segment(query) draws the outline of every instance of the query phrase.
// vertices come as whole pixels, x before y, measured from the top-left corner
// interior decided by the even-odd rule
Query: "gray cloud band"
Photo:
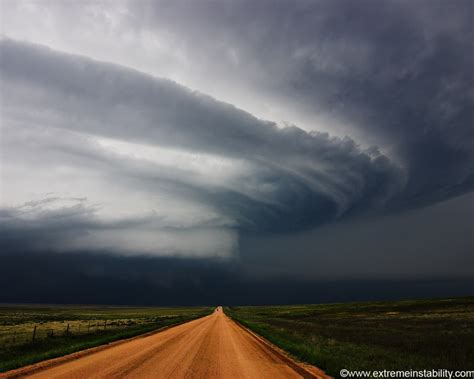
[[[473,7],[469,0],[443,1],[331,1],[279,1],[277,5],[270,1],[255,2],[243,0],[234,2],[201,1],[197,3],[157,1],[127,4],[133,17],[126,18],[123,24],[132,29],[169,33],[179,47],[197,62],[203,62],[201,68],[209,67],[227,83],[246,82],[250,90],[275,99],[282,106],[288,104],[309,119],[324,114],[343,121],[345,133],[373,141],[399,161],[407,171],[407,184],[398,205],[426,204],[470,191],[474,188],[474,138],[472,124],[474,117],[474,55],[469,53],[474,49],[472,21]],[[230,66],[232,70],[231,79],[226,73]]]
[[[353,210],[383,206],[402,187],[401,171],[386,158],[375,150],[361,151],[351,139],[332,138],[322,133],[308,133],[296,127],[279,128],[273,123],[260,120],[228,104],[221,103],[207,96],[191,91],[168,80],[154,78],[124,68],[59,53],[41,47],[5,40],[2,44],[3,59],[1,65],[6,97],[4,103],[4,118],[21,120],[89,134],[163,147],[167,147],[236,160],[245,160],[251,169],[239,177],[237,181],[251,181],[252,185],[244,188],[235,183],[217,186],[195,181],[188,175],[177,170],[171,175],[159,168],[132,173],[126,162],[114,167],[126,176],[134,176],[141,186],[154,187],[158,183],[181,195],[210,205],[220,213],[235,221],[235,228],[256,231],[287,231],[305,228],[339,218]],[[99,153],[79,147],[90,158],[103,160]],[[113,170],[109,165],[102,170]]]

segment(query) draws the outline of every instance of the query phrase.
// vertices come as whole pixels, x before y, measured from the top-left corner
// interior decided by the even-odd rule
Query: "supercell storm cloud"
[[[348,262],[353,278],[407,277],[473,277],[469,270],[454,268],[472,263],[473,237],[471,226],[474,182],[473,111],[474,107],[473,3],[467,0],[453,1],[201,1],[27,2],[2,1],[1,78],[1,170],[0,247],[14,265],[16,257],[44,254],[53,262],[55,254],[107,262],[106,277],[124,277],[123,260],[155,259],[182,281],[182,270],[193,273],[199,285],[210,286],[208,270],[204,276],[201,262],[222,258],[214,269],[224,277],[275,277],[321,279],[323,264],[329,275],[349,275]],[[430,238],[433,234],[444,233],[444,245]],[[146,268],[145,283],[153,282],[151,268]],[[374,268],[356,263],[369,259]],[[114,259],[121,262],[114,272]],[[401,244],[399,234],[407,236]]]

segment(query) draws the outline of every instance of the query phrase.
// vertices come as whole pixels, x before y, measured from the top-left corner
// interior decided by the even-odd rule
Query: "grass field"
[[[60,356],[91,347],[140,334],[166,326],[183,322],[211,313],[214,308],[206,307],[174,308],[137,308],[115,307],[69,306],[12,306],[0,305],[0,372],[19,367],[46,359]]]
[[[301,360],[319,366],[329,374],[337,377],[340,369],[359,370],[385,370],[430,369],[474,370],[474,297],[454,299],[351,303],[312,305],[278,306],[232,307],[224,309],[227,314]]]

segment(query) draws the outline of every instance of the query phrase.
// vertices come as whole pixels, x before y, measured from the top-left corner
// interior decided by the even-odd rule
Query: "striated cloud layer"
[[[82,260],[103,268],[96,272],[77,262],[78,277],[131,281],[136,288],[190,288],[205,292],[214,286],[210,271],[231,288],[246,288],[262,280],[262,291],[252,302],[275,290],[275,283],[287,281],[293,290],[324,280],[471,280],[474,255],[473,205],[474,173],[474,107],[473,4],[469,1],[305,1],[105,1],[86,3],[2,1],[3,25],[0,43],[1,113],[1,162],[0,247],[6,263],[15,266],[40,258],[62,267]],[[355,297],[371,296],[370,285],[363,285]],[[233,291],[233,301],[245,301],[245,296]],[[168,277],[164,282],[153,278],[153,272]],[[154,270],[141,268],[148,259]],[[69,276],[57,275],[59,286]],[[220,292],[204,299],[222,299]],[[126,261],[136,268],[127,273]],[[436,294],[434,284],[427,293]]]

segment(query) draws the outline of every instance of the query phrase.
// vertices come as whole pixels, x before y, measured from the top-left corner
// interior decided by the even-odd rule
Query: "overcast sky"
[[[147,303],[249,302],[332,301],[369,298],[462,295],[474,293],[474,4],[471,0],[359,1],[340,0],[126,1],[1,1],[0,79],[1,99],[0,276],[17,290],[0,291],[0,301]],[[102,293],[121,290],[123,297],[107,297]]]

